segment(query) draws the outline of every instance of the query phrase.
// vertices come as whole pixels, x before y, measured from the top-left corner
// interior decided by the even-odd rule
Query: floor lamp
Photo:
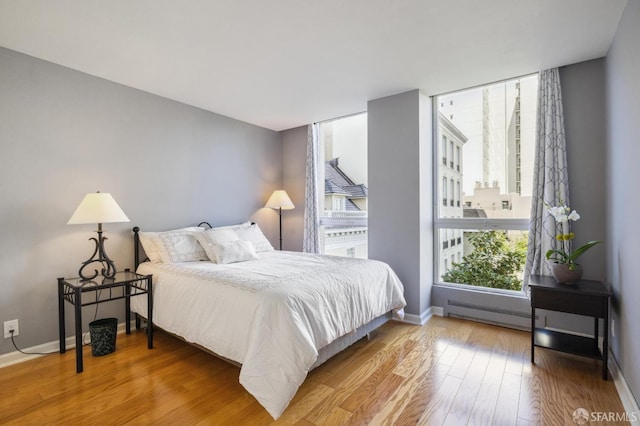
[[[285,190],[275,190],[270,197],[265,206],[265,207],[275,209],[278,211],[279,218],[280,240],[280,245],[279,249],[282,250],[282,210],[289,210],[294,209],[294,205]]]

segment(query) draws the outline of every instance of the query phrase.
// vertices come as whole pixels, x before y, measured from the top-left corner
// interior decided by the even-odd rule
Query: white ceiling
[[[86,73],[267,128],[281,130],[366,110],[368,100],[419,88],[427,94],[435,94],[605,56],[627,0],[193,0],[0,0],[0,46],[24,53]]]

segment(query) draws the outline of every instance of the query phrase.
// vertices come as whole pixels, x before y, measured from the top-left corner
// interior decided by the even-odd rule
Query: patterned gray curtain
[[[546,210],[551,206],[570,205],[563,111],[561,89],[558,68],[540,71],[539,78],[537,123],[536,121],[536,147],[534,169],[534,177],[528,247],[523,289],[526,293],[530,274],[551,275],[551,271],[544,254],[558,243],[555,238],[556,232],[556,225],[554,219]]]
[[[305,213],[304,211],[304,218],[303,251],[310,253],[319,253],[319,207],[317,174],[318,148],[318,124],[311,124],[308,126],[307,145],[306,168]]]

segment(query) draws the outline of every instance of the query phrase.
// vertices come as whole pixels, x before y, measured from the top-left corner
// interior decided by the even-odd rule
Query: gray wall
[[[616,35],[606,58],[607,116],[607,162],[606,166],[607,198],[604,205],[607,210],[607,282],[613,287],[615,295],[613,318],[615,322],[615,335],[612,339],[612,349],[626,380],[635,396],[636,401],[640,400],[640,365],[639,361],[640,345],[640,310],[637,305],[640,298],[640,283],[637,276],[638,251],[640,235],[640,221],[637,216],[640,211],[640,139],[638,130],[640,122],[640,36],[640,1],[630,0],[622,16]]]
[[[571,226],[576,235],[574,248],[592,240],[606,240],[606,180],[605,139],[606,135],[605,88],[605,60],[603,58],[562,67],[560,71],[565,119],[565,132],[567,143],[567,159],[570,183],[570,197],[571,207],[579,212],[581,219]],[[584,267],[584,278],[604,281],[606,273],[606,247],[601,245],[593,248],[580,258],[580,262]]]
[[[291,251],[302,251],[303,246],[306,169],[307,125],[282,132],[283,150],[283,187],[287,192],[295,205],[295,209],[283,212],[283,249]]]
[[[94,235],[95,225],[65,225],[85,194],[98,190],[111,193],[130,219],[132,223],[105,225],[107,251],[120,269],[133,266],[131,228],[135,224],[147,230],[164,230],[209,220],[213,225],[235,223],[250,219],[259,223],[273,244],[277,244],[277,214],[270,209],[262,208],[271,191],[282,185],[282,141],[279,133],[230,119],[78,72],[5,49],[0,47],[0,320],[20,319],[19,346],[27,347],[57,340],[56,276],[77,276],[78,266],[91,254],[92,248],[88,238]],[[117,315],[123,321],[124,303],[116,302],[100,306],[98,317]],[[13,351],[10,340],[0,339],[0,354]],[[85,326],[94,310],[86,309]],[[67,334],[73,334],[72,322],[67,322]]]
[[[405,286],[405,296],[407,300],[406,313],[419,316],[431,306],[432,260],[433,247],[432,222],[431,121],[431,102],[417,90],[408,92],[368,102],[368,167],[369,185],[368,212],[369,258],[385,261],[393,268]]]

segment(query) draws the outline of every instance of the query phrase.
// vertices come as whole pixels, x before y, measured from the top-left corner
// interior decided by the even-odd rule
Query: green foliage
[[[551,260],[557,263],[568,264],[570,270],[573,270],[577,264],[576,261],[581,255],[592,247],[602,242],[597,240],[595,241],[591,241],[585,244],[571,252],[568,253],[563,250],[557,250],[551,249],[547,251],[546,255],[546,259]]]
[[[521,271],[526,258],[526,238],[521,238],[514,243],[509,242],[505,231],[481,231],[467,233],[469,242],[473,245],[474,249],[470,254],[466,255],[460,263],[454,262],[451,269],[443,275],[443,279],[448,282],[461,283],[479,286],[512,290],[521,290],[521,278],[517,275]]]

